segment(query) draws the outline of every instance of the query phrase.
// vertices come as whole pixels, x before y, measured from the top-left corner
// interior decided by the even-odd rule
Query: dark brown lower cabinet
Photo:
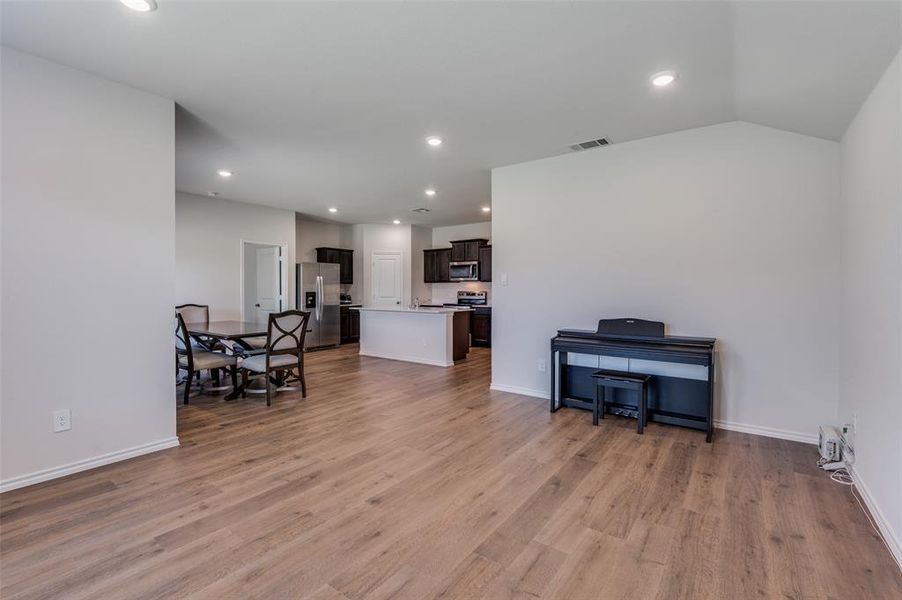
[[[353,310],[347,306],[340,307],[340,343],[343,344],[359,342],[360,334],[360,314],[358,310]]]
[[[491,307],[476,307],[471,315],[471,346],[491,347]]]

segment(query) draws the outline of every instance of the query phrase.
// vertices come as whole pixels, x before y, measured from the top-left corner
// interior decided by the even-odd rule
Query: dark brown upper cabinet
[[[484,282],[492,282],[492,246],[481,246],[478,251],[479,259],[479,281]]]
[[[424,282],[427,283],[432,283],[436,282],[436,252],[433,250],[423,250],[423,260]]]
[[[316,250],[317,262],[324,263],[340,264],[340,284],[353,284],[353,250],[347,249],[324,247],[318,247]]]
[[[452,251],[449,247],[442,249],[430,249],[424,250],[424,283],[450,282],[449,266]]]
[[[451,262],[472,261],[479,261],[479,248],[487,244],[489,240],[483,239],[468,239],[470,240],[451,241]]]
[[[437,273],[437,282],[450,282],[450,273],[451,249],[441,249],[436,253],[437,257],[436,263]]]

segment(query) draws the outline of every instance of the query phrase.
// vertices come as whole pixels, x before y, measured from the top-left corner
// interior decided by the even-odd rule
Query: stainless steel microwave
[[[479,269],[477,261],[460,261],[458,262],[450,262],[449,267],[449,277],[450,281],[478,281],[479,277]]]

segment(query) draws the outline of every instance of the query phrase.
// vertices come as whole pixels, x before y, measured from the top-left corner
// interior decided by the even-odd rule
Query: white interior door
[[[397,253],[372,253],[372,301],[374,306],[400,306],[402,298],[402,284],[401,255]]]
[[[269,313],[281,311],[281,286],[280,247],[268,247],[256,249],[256,305],[258,322],[267,322]]]

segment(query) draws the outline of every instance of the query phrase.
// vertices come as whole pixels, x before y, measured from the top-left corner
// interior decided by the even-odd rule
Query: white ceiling
[[[31,2],[2,2],[2,43],[174,99],[177,103],[177,189],[202,194],[215,189],[225,198],[280,207],[351,223],[402,221],[434,226],[488,219],[480,208],[490,203],[490,168],[568,152],[569,144],[604,136],[613,143],[737,119],[837,140],[902,43],[900,2],[670,2],[344,3],[192,2],[161,0],[155,13],[134,13],[117,2]],[[648,76],[665,68],[679,71],[677,86],[664,92],[650,88]],[[423,144],[426,135],[439,134],[448,141],[437,150]],[[228,182],[215,175],[220,167],[236,173]],[[438,195],[428,200],[422,190],[436,186]],[[409,211],[424,205],[433,211],[421,216]],[[334,218],[325,211],[331,205],[341,210]]]

